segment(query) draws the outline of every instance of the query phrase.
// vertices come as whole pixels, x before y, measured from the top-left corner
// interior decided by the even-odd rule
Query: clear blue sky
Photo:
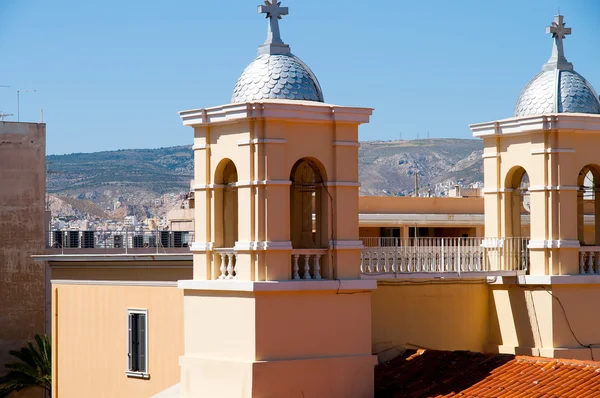
[[[21,121],[38,121],[41,107],[47,124],[47,154],[51,154],[192,144],[192,129],[182,127],[176,111],[219,105],[228,102],[234,85],[245,66],[255,58],[257,46],[265,39],[267,23],[256,11],[259,0],[206,1],[202,0],[150,1],[0,0],[0,85],[12,86],[0,89],[0,110],[16,114],[16,89],[37,89],[36,93],[21,93]],[[469,124],[509,117],[521,89],[551,55],[551,39],[543,33],[559,6],[573,32],[565,42],[566,57],[600,92],[600,0],[444,0],[412,1],[284,0],[290,11],[281,23],[282,37],[318,76],[328,103],[376,108],[370,124],[361,128],[361,140],[413,139],[418,136],[470,138]]]

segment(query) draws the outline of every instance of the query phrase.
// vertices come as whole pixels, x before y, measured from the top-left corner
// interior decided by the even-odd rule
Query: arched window
[[[523,167],[516,167],[509,172],[506,182],[506,186],[509,190],[506,195],[507,206],[506,210],[507,216],[506,228],[505,232],[506,236],[519,237],[530,237],[530,224],[531,204],[529,190],[530,181],[527,173]]]
[[[596,193],[600,185],[600,173],[597,166],[589,165],[580,170],[577,183],[579,188],[578,191],[577,203],[578,239],[581,245],[600,245],[600,217],[596,217],[600,209],[600,200],[597,200]]]
[[[324,192],[324,178],[322,169],[315,161],[308,159],[301,159],[293,166],[290,178],[291,182],[290,203],[290,221],[292,246],[296,249],[327,248],[327,220],[326,216],[327,202],[326,192]]]
[[[223,186],[221,193],[217,190],[215,216],[217,239],[215,243],[218,247],[229,248],[233,248],[238,238],[238,194],[236,184],[238,180],[237,170],[235,164],[229,159],[224,159],[218,165],[215,179],[215,183]]]

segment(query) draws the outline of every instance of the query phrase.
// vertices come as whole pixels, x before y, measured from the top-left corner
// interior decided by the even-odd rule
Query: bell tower
[[[360,280],[360,253],[362,245],[358,237],[358,126],[369,121],[372,109],[325,104],[321,87],[314,74],[281,39],[278,21],[288,10],[277,2],[268,1],[258,9],[269,18],[267,41],[259,47],[259,55],[243,72],[235,87],[231,103],[223,106],[179,112],[184,124],[194,129],[194,143],[196,231],[192,249],[194,256],[194,279],[178,282],[185,295],[185,351],[180,361],[182,396],[259,397],[367,397],[373,395],[373,368],[377,360],[371,353],[371,290],[376,288],[376,281]]]

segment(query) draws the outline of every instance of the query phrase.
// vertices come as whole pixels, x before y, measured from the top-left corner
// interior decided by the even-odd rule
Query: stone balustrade
[[[362,238],[365,247],[361,254],[361,272],[367,274],[394,273],[463,273],[509,271],[527,271],[529,262],[529,251],[526,238],[475,238],[410,238],[406,239],[392,238]]]
[[[234,249],[228,248],[219,248],[215,250],[215,256],[220,260],[220,264],[219,268],[220,272],[218,279],[223,280],[230,280],[237,279],[236,264],[237,257],[237,253]]]
[[[327,253],[327,249],[292,249],[292,279],[297,280],[309,280],[313,279],[317,280],[322,279],[321,264],[322,259]]]
[[[582,246],[579,250],[579,274],[600,274],[600,246]]]

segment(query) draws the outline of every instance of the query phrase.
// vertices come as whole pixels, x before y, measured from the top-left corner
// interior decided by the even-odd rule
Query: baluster
[[[315,254],[314,259],[314,279],[318,279],[317,280],[321,279],[320,270],[320,259],[321,255],[319,254]]]
[[[367,269],[369,273],[372,273],[373,271],[373,253],[374,252],[370,251],[367,253],[368,257],[368,264]]]
[[[227,267],[227,275],[226,279],[231,279],[235,278],[233,276],[234,269],[233,264],[233,254],[230,253],[228,254],[227,255],[228,262]]]
[[[405,272],[406,268],[406,264],[405,251],[403,247],[399,247],[397,248],[398,264],[398,272]]]
[[[594,273],[593,265],[594,259],[594,254],[591,250],[589,253],[588,251],[588,256],[587,273]]]
[[[219,253],[221,259],[220,270],[220,275],[218,279],[225,279],[226,277],[226,270],[227,272],[226,263],[226,255],[223,253]]]
[[[364,248],[361,252],[360,272],[363,273],[365,272],[365,253]]]
[[[593,265],[591,272],[592,273],[598,273],[600,272],[600,268],[598,262],[600,259],[600,252],[593,252],[591,253],[594,258]]]
[[[584,274],[585,272],[585,254],[584,252],[580,252],[579,255],[580,259],[579,264],[579,270],[580,274]]]
[[[379,248],[377,252],[378,253],[374,253],[375,263],[375,271],[379,273],[380,271],[381,273],[381,248]]]
[[[312,279],[310,273],[310,264],[309,266],[310,255],[306,254],[304,256],[304,270],[303,279]]]
[[[386,251],[382,251],[383,261],[383,268],[384,272],[388,272],[388,252]]]
[[[299,268],[298,263],[300,255],[298,254],[294,254],[293,257],[293,279],[297,280],[300,279],[299,272]]]

